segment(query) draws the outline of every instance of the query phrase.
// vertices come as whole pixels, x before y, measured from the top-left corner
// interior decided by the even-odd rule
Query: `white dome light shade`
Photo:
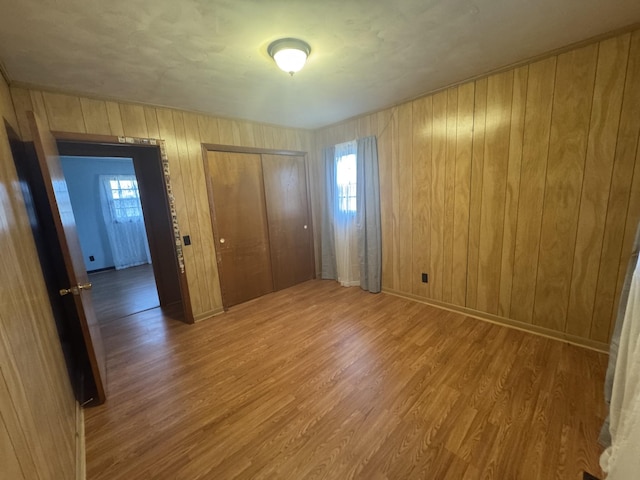
[[[311,49],[307,43],[297,39],[287,38],[274,41],[268,46],[268,53],[274,60],[280,69],[292,75],[303,68],[305,64]]]

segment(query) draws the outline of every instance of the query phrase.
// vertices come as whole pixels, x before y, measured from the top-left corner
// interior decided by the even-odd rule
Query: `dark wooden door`
[[[96,388],[96,403],[104,402],[106,394],[106,374],[105,355],[100,330],[93,307],[90,291],[91,285],[88,278],[76,229],[75,220],[55,141],[50,132],[42,128],[39,121],[33,112],[28,112],[29,123],[40,168],[64,262],[70,284],[59,286],[61,295],[65,296],[77,312]]]
[[[241,303],[273,291],[268,230],[265,206],[260,154],[251,154],[209,151],[207,156],[210,197],[213,204],[213,225],[221,284],[223,305],[227,307]]]
[[[313,250],[310,211],[308,201],[305,161],[303,156],[279,155],[262,154],[262,160],[266,205],[269,229],[269,237],[271,248],[271,259],[275,289],[280,290],[313,278],[314,274]]]

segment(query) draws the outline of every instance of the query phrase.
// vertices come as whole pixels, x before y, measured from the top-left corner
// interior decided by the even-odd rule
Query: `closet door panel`
[[[271,260],[275,290],[280,290],[313,278],[314,274],[314,267],[311,222],[308,200],[305,164],[304,156],[262,154],[262,161],[266,206],[269,229],[269,237],[271,248]]]
[[[273,291],[269,241],[260,155],[254,154],[209,151],[207,156],[209,179],[210,198],[213,204],[213,224],[220,275],[223,304],[227,307],[241,303]]]

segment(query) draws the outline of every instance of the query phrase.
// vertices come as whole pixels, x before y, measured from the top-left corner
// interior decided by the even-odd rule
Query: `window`
[[[355,147],[355,142],[350,142],[336,146],[336,166],[337,206],[339,212],[348,213],[355,213],[357,209],[356,203],[357,181],[357,173]]]
[[[143,219],[139,197],[138,185],[135,176],[125,175],[120,175],[110,179],[109,183],[113,205],[114,220],[117,222],[138,221]]]

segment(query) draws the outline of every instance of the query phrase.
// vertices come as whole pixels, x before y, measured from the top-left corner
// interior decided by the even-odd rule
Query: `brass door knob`
[[[66,289],[61,289],[60,288],[59,293],[62,297],[68,294],[79,295],[81,290],[90,290],[92,289],[92,285],[89,281],[89,283],[79,284]]]

